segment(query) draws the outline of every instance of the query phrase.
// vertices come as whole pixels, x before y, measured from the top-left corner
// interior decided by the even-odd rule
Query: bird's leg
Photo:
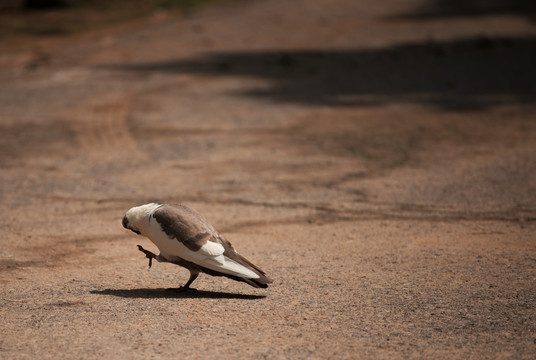
[[[190,277],[186,284],[185,285],[178,288],[172,288],[166,289],[167,291],[180,292],[185,292],[190,290],[193,291],[197,291],[197,289],[191,288],[189,287],[198,276],[200,274],[196,272],[190,272]]]
[[[149,251],[144,249],[141,245],[137,245],[139,251],[143,252],[149,260],[149,268],[151,268],[152,264],[152,260],[153,258],[157,258],[157,255]]]
[[[183,291],[191,290],[196,291],[196,289],[192,288],[190,288],[190,286],[193,282],[199,275],[199,273],[191,272],[190,277],[186,284],[182,287],[181,288],[185,290]]]

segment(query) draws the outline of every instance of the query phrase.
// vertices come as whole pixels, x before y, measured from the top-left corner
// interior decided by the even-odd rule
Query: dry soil
[[[533,359],[536,355],[536,30],[533,7],[527,2],[494,1],[495,9],[479,2],[432,1],[273,0],[240,2],[210,7],[185,15],[158,13],[134,23],[58,39],[43,38],[0,55],[0,300],[1,325],[0,354],[1,359],[262,359],[347,359],[416,358]],[[151,270],[136,245],[157,251],[150,242],[122,228],[121,219],[128,207],[152,201],[187,204],[205,215],[240,252],[267,271],[275,282],[267,289],[257,289],[226,279],[201,276],[196,282],[197,292],[178,294],[164,291],[186,282],[189,272],[173,265],[156,263]]]

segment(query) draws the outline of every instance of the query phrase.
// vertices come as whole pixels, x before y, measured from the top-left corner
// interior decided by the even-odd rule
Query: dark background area
[[[523,16],[533,20],[536,13],[536,5],[534,1],[526,0],[434,0],[432,1],[423,2],[423,5],[400,17],[414,19],[428,19],[465,16],[466,17],[474,17],[496,15],[514,15]]]
[[[381,50],[248,52],[238,53],[214,53],[198,59],[184,60],[156,63],[103,67],[110,69],[151,72],[203,74],[260,78],[268,80],[271,85],[267,88],[246,90],[241,95],[276,101],[304,103],[310,105],[349,106],[404,102],[430,104],[444,109],[473,110],[501,104],[532,103],[536,101],[536,41],[532,38],[495,38],[483,36],[475,38],[453,41],[403,45]]]

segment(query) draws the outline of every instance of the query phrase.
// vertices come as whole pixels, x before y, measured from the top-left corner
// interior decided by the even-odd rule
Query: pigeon
[[[203,216],[183,204],[166,204],[150,203],[128,209],[122,221],[123,227],[148,238],[158,247],[160,254],[155,254],[138,245],[138,249],[149,259],[149,269],[153,259],[159,262],[170,262],[184,267],[190,271],[190,277],[186,284],[175,290],[179,292],[195,290],[189,287],[201,272],[214,276],[223,276],[238,281],[244,282],[256,288],[265,288],[274,281],[266,276],[265,272],[237,252],[231,243],[217,232],[214,228]]]

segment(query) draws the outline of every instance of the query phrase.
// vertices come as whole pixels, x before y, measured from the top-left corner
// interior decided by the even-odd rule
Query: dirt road
[[[459,8],[442,1],[273,1],[241,2],[211,7],[183,16],[161,13],[131,24],[56,40],[44,39],[0,56],[0,246],[1,359],[145,359],[149,358],[214,359],[502,358],[527,359],[536,356],[536,103],[536,30],[533,7]],[[247,257],[267,271],[275,283],[265,290],[220,278],[202,276],[196,281],[197,293],[175,294],[163,290],[185,283],[189,272],[169,264],[155,264],[151,270],[136,245],[157,251],[151,243],[122,228],[121,219],[128,207],[152,201],[187,204],[202,213]]]

